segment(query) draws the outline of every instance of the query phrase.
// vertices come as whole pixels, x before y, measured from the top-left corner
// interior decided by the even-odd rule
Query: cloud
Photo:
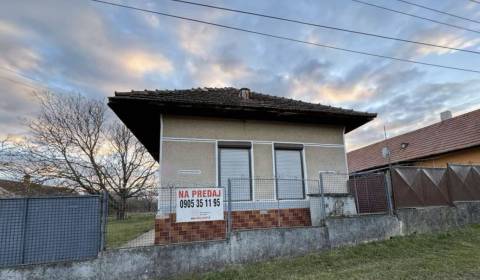
[[[456,115],[480,108],[480,96],[477,95],[480,90],[480,79],[473,79],[462,82],[446,82],[422,83],[408,90],[407,89],[403,95],[393,94],[386,98],[385,102],[369,107],[379,113],[379,117],[374,121],[359,129],[347,135],[348,149],[352,150],[379,140],[383,139],[383,125],[387,128],[388,136],[390,137],[405,133],[436,122],[440,120],[440,112],[450,110]]]
[[[80,92],[92,97],[105,98],[117,90],[156,88],[188,88],[202,86],[226,86],[247,87],[264,93],[379,113],[378,119],[347,135],[348,148],[357,147],[383,138],[383,125],[394,135],[433,122],[441,110],[451,108],[454,113],[475,108],[479,87],[478,76],[468,74],[391,61],[300,44],[132,11],[84,1],[7,1],[0,11],[0,65],[40,81],[35,83],[7,71],[0,70],[0,119],[0,133],[20,133],[21,127],[20,117],[34,115],[35,103],[31,98],[32,87],[48,87],[56,90]],[[306,0],[293,4],[288,1],[272,1],[226,1],[220,5],[364,31],[463,48],[478,49],[480,39],[471,34],[424,22],[408,20],[403,16],[356,4],[348,5],[343,1],[319,1]],[[375,53],[451,65],[479,67],[473,55],[372,38],[243,15],[167,2],[146,1],[135,5],[152,9],[244,28]],[[480,14],[480,6],[435,2],[436,7],[461,14]]]
[[[158,72],[164,74],[168,74],[172,72],[173,68],[171,61],[170,61],[161,54],[152,54],[136,51],[138,52],[131,52],[121,55],[122,59],[127,71],[132,74],[142,76],[154,72]]]
[[[480,38],[470,38],[469,36],[465,36],[464,32],[449,32],[444,30],[438,28],[432,28],[421,30],[415,33],[413,37],[414,40],[421,41],[443,46],[447,46],[452,48],[463,49],[476,49],[480,43]],[[422,57],[434,54],[435,55],[440,55],[451,54],[459,51],[435,47],[431,47],[422,45],[411,46],[411,47],[406,49],[408,52],[413,53],[412,57]]]
[[[196,25],[189,23],[182,22],[182,23],[178,25],[177,31],[177,35],[182,49],[191,54],[198,57],[204,57],[208,56],[210,48],[218,34],[218,30],[216,30],[209,26],[201,25]]]

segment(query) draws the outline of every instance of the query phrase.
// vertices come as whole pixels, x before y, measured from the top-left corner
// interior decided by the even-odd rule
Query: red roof
[[[375,168],[387,165],[388,161],[382,157],[382,149],[387,146],[390,150],[392,163],[398,163],[425,158],[444,153],[472,147],[480,145],[480,109],[459,116],[436,123],[426,127],[391,138],[347,153],[349,172],[355,172]]]

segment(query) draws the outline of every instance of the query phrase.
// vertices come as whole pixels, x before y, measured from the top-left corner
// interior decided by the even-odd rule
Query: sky
[[[153,89],[180,89],[196,87],[246,87],[258,92],[351,109],[379,113],[376,119],[346,135],[347,149],[351,150],[384,139],[384,126],[390,137],[439,121],[440,111],[451,110],[454,116],[480,108],[480,74],[431,67],[354,54],[219,28],[106,5],[85,0],[66,1],[62,0],[23,1],[3,1],[0,13],[0,137],[20,137],[26,134],[25,119],[34,116],[38,108],[34,92],[49,90],[63,94],[78,93],[104,100],[118,91]],[[203,3],[256,12],[321,24],[459,48],[480,51],[480,33],[457,29],[363,5],[349,0],[262,0],[225,1],[215,0],[191,0]],[[430,63],[480,70],[480,55],[369,37],[177,3],[168,0],[142,1],[110,0],[114,2],[293,38],[301,40]],[[393,0],[364,0],[371,3],[480,31],[480,24],[433,12]],[[479,21],[480,17],[480,4],[467,0],[444,0],[440,1],[410,0],[416,3]]]

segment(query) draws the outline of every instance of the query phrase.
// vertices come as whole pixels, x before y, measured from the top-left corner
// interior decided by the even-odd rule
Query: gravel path
[[[149,246],[154,245],[155,231],[154,229],[151,230],[129,241],[120,247],[124,248],[131,247],[145,246]]]

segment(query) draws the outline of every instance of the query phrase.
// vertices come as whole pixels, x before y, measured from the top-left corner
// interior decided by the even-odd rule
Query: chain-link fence
[[[159,188],[153,188],[145,191],[136,197],[128,199],[125,207],[125,211],[124,215],[117,215],[118,208],[114,200],[109,200],[108,214],[106,218],[105,239],[105,249],[128,248],[132,247],[149,246],[154,245],[155,235],[155,219],[157,211],[159,192]]]
[[[109,248],[121,248],[200,241],[227,239],[234,231],[257,229],[323,226],[326,218],[348,216],[371,213],[388,212],[386,185],[384,177],[357,176],[351,177],[347,173],[321,172],[318,179],[274,178],[231,178],[226,181],[226,186],[219,187],[215,184],[182,182],[169,183],[158,190],[158,208],[156,214],[143,215],[139,213],[129,213],[124,221],[109,220],[107,235],[107,244]]]
[[[312,226],[312,220],[310,208],[315,207],[321,216],[321,201],[317,199],[310,199],[313,194],[317,195],[319,180],[288,179],[278,178],[234,178],[229,180],[229,184],[226,191],[231,190],[231,195],[228,196],[231,202],[230,213],[230,230],[236,230],[262,228],[283,227]]]
[[[193,184],[170,183],[167,188],[160,189],[159,198],[159,207],[155,224],[155,244],[163,244],[187,242],[213,240],[219,240],[227,238],[227,227],[228,205],[228,196],[224,188],[208,184]]]
[[[345,173],[329,172],[319,172],[320,188],[320,192],[323,197],[325,217],[351,216],[358,214],[354,195],[350,192],[348,187],[349,175]]]

